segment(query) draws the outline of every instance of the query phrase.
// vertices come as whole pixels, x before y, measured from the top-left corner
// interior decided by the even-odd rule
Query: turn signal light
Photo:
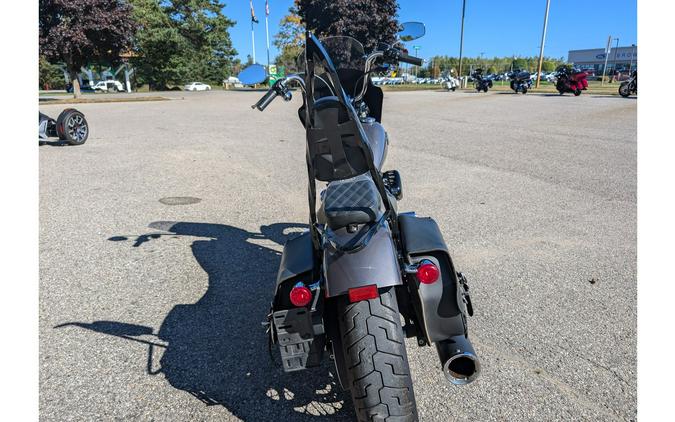
[[[374,285],[362,286],[364,287],[350,288],[348,292],[350,302],[356,302],[364,300],[373,299],[379,296],[377,285],[373,284]]]
[[[293,305],[297,307],[303,307],[307,305],[311,302],[312,298],[312,293],[308,288],[301,284],[300,284],[293,287],[290,292],[290,300]]]
[[[432,262],[428,261],[423,261],[424,263],[418,267],[417,277],[420,282],[424,284],[430,284],[435,283],[439,279],[440,273],[439,269]]]

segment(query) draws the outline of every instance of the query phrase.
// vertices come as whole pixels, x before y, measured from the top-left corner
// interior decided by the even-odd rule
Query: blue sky
[[[546,0],[497,1],[493,0],[467,0],[465,21],[464,56],[479,56],[482,51],[486,57],[515,55],[527,56],[538,55]],[[567,58],[567,50],[604,47],[609,35],[619,39],[620,46],[629,46],[637,43],[637,0],[588,1],[551,0],[545,51],[546,56]],[[426,25],[427,31],[424,37],[413,43],[421,47],[419,55],[426,58],[435,55],[458,56],[462,0],[399,0],[399,21],[423,21]],[[223,12],[238,23],[231,30],[232,41],[242,60],[252,51],[249,0],[223,0],[227,4]],[[265,0],[253,0],[255,11],[260,23],[255,26],[256,60],[260,63],[266,64],[265,31]],[[270,0],[270,14],[269,20],[271,57],[272,61],[277,53],[272,44],[273,36],[278,31],[278,24],[294,0]]]

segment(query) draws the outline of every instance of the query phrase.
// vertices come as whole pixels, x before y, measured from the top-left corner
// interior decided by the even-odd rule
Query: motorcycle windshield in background
[[[366,57],[363,45],[357,40],[351,37],[345,36],[334,36],[321,39],[317,44],[322,47],[338,76],[340,83],[348,94],[354,96],[360,89],[364,79],[363,75],[365,68],[365,63]],[[315,98],[318,98],[326,89],[330,89],[333,95],[339,95],[334,92],[334,86],[329,86],[330,80],[330,69],[326,67],[327,62],[326,57],[322,57],[323,54],[316,54],[318,49],[315,49],[315,64],[314,73],[317,78],[315,82]],[[305,68],[305,50],[298,56],[298,68]]]

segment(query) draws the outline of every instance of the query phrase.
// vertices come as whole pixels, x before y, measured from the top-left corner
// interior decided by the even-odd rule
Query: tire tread
[[[344,354],[348,371],[348,380],[357,416],[359,421],[410,422],[418,420],[417,412],[403,334],[394,289],[389,289],[381,292],[378,298],[351,303],[340,309],[340,330],[343,334]]]

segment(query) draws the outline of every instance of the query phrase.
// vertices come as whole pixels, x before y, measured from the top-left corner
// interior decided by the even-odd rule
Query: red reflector
[[[290,301],[294,306],[301,307],[305,306],[310,303],[312,297],[312,293],[307,287],[303,286],[294,286],[290,292]]]
[[[348,290],[349,298],[350,302],[354,302],[376,298],[379,296],[377,285],[373,285],[363,286],[364,287],[351,288]]]
[[[440,273],[438,268],[431,262],[427,261],[427,262],[423,264],[418,267],[417,277],[419,281],[424,284],[431,284],[437,281],[439,277]]]

